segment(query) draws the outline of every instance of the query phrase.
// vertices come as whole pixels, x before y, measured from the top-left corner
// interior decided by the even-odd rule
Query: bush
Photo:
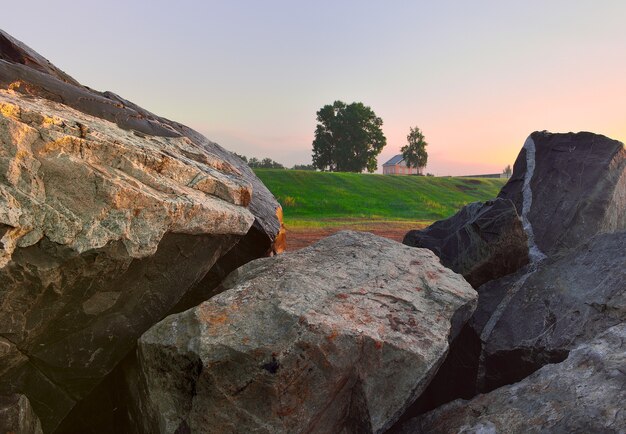
[[[297,170],[314,171],[316,170],[315,166],[314,166],[311,164],[297,164],[292,167],[292,170]]]
[[[283,207],[295,207],[296,205],[296,200],[294,197],[290,196],[285,196],[283,199],[279,198],[279,201]]]
[[[267,157],[260,160],[255,157],[249,158],[249,159],[245,156],[236,153],[232,153],[244,161],[249,167],[254,168],[280,169],[285,169],[284,165],[273,160]]]

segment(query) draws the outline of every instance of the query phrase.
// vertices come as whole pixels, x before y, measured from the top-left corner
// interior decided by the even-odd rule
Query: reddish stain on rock
[[[335,329],[333,329],[331,333],[331,334],[326,337],[329,341],[334,341],[334,340],[338,335],[338,331]]]
[[[285,408],[281,408],[276,411],[276,415],[280,417],[284,417],[290,415],[294,413],[295,409],[294,407],[283,407]]]

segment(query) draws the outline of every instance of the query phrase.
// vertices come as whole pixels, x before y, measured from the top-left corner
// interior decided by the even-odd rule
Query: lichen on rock
[[[56,243],[67,246],[79,253],[101,247],[112,241],[122,241],[131,257],[140,258],[154,253],[165,232],[193,234],[228,234],[245,235],[255,219],[246,208],[252,194],[250,184],[243,180],[235,167],[199,149],[187,137],[141,137],[110,122],[90,116],[58,103],[39,99],[32,100],[8,90],[0,90],[0,135],[3,144],[0,153],[0,223],[9,227],[1,236],[0,267],[8,263],[15,248],[33,245],[44,237]]]

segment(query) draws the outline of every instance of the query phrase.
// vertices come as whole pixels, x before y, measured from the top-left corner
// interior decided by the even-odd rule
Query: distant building
[[[403,158],[402,154],[398,154],[390,159],[390,160],[383,164],[383,175],[422,175],[423,168],[413,167],[407,167],[406,163]]]

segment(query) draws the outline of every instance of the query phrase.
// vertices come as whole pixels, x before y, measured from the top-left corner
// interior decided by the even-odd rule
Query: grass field
[[[255,173],[276,197],[283,207],[285,224],[292,229],[303,227],[315,228],[336,227],[346,224],[353,227],[361,221],[364,226],[376,222],[385,222],[399,224],[414,222],[427,223],[453,215],[460,207],[470,202],[487,200],[496,196],[506,180],[500,179],[456,178],[446,178],[415,176],[387,176],[372,174],[338,173],[329,173],[306,171],[266,169],[256,169]]]

